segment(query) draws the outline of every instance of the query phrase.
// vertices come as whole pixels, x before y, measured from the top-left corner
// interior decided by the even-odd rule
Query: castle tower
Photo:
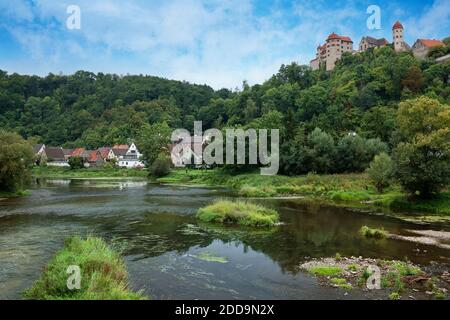
[[[398,21],[394,24],[393,29],[393,40],[394,48],[396,52],[400,52],[405,50],[404,43],[405,43],[404,38],[404,28],[402,24]]]
[[[335,67],[337,61],[341,58],[344,53],[349,52],[353,52],[353,41],[349,37],[337,35],[335,32],[329,35],[326,41],[326,54],[325,52],[326,70],[331,72]]]

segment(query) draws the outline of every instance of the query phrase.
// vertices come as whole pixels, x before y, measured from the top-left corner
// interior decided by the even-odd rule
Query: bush
[[[21,137],[18,134],[0,131],[0,191],[15,192],[20,191],[27,186],[31,179],[30,168],[33,163],[33,154],[31,146]]]
[[[68,162],[71,170],[84,169],[84,159],[80,157],[72,157],[70,158],[69,158]]]
[[[196,217],[202,221],[207,222],[230,224],[237,224],[247,226],[264,227],[276,225],[279,221],[279,214],[274,210],[263,207],[262,206],[246,202],[236,201],[238,202],[225,201],[221,200],[199,210]]]
[[[382,193],[385,188],[389,186],[393,176],[394,164],[391,158],[386,153],[382,153],[376,156],[372,162],[367,170],[368,175],[373,182],[378,192]]]
[[[50,262],[44,270],[43,274],[40,279],[33,284],[33,286],[24,292],[24,297],[29,299],[40,300],[141,300],[146,298],[139,292],[133,292],[128,289],[127,274],[124,263],[120,256],[109,248],[102,239],[91,237],[83,240],[77,236],[66,239],[64,247]],[[81,286],[80,290],[70,290],[67,286],[67,281],[69,276],[67,273],[68,267],[74,265],[80,267],[81,273]]]
[[[150,168],[150,172],[152,176],[157,177],[162,177],[167,176],[170,172],[171,167],[172,163],[170,158],[166,155],[164,154],[160,154],[153,163]]]
[[[373,229],[366,226],[363,226],[360,230],[360,234],[365,237],[369,238],[382,239],[386,237],[387,236],[387,232],[385,230],[381,229]]]

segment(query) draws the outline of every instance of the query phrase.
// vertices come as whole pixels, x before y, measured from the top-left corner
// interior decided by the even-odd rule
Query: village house
[[[191,164],[202,163],[202,154],[198,154],[195,150],[200,149],[195,147],[196,144],[193,141],[190,145],[186,143],[180,141],[180,142],[175,143],[168,146],[169,151],[171,155],[171,159],[174,167],[178,168],[182,168],[186,167],[186,164]],[[201,144],[201,149],[203,152],[203,144]],[[175,149],[175,147],[178,147],[178,153]]]
[[[36,158],[36,164],[39,165],[45,163],[49,166],[68,167],[69,165],[69,159],[72,157],[79,157],[83,159],[86,167],[99,167],[110,161],[115,161],[119,167],[126,168],[142,168],[145,166],[141,159],[142,155],[139,151],[136,145],[133,143],[130,145],[116,145],[113,147],[103,147],[96,150],[88,150],[81,147],[73,149],[68,149],[48,147],[42,144],[39,144],[32,147]]]
[[[68,161],[67,161],[62,148],[60,147],[46,147],[44,152],[47,165],[47,166],[62,167],[67,167],[69,166]]]
[[[116,161],[117,165],[122,168],[144,168],[145,164],[141,160],[142,155],[139,151],[134,142],[130,145],[116,145],[112,147],[108,154],[108,160]]]

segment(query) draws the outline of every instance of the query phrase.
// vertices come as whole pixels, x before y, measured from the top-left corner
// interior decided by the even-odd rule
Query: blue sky
[[[251,84],[263,82],[276,72],[282,63],[298,62],[306,65],[314,56],[317,45],[331,32],[349,36],[355,41],[355,49],[363,35],[391,38],[391,27],[398,18],[405,25],[407,42],[412,45],[417,38],[432,38],[441,39],[450,35],[450,0],[418,0],[410,1],[388,0],[353,0],[348,1],[334,0],[178,0],[68,0],[0,0],[0,69],[25,74],[71,73],[81,69],[96,72],[105,72],[123,74],[146,74],[210,85],[217,89],[223,87],[233,89],[241,86],[243,79]],[[366,21],[369,16],[366,12],[369,5],[378,5],[381,9],[382,30],[367,30]],[[70,30],[66,27],[67,7],[72,4],[81,7],[81,30]]]

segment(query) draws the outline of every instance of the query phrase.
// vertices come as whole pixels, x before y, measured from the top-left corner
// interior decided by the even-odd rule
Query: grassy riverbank
[[[235,191],[242,197],[257,198],[262,198],[296,196],[303,196],[344,205],[350,205],[380,207],[396,209],[405,209],[429,213],[450,218],[450,192],[448,191],[431,200],[418,200],[414,202],[409,201],[406,195],[399,186],[393,186],[385,190],[382,194],[378,193],[365,174],[317,175],[312,174],[292,177],[284,176],[264,176],[257,174],[230,175],[222,170],[217,169],[208,171],[194,170],[173,170],[169,176],[157,180],[163,183],[190,184],[227,187]]]
[[[139,292],[134,292],[130,290],[127,280],[127,273],[124,262],[120,256],[109,248],[102,239],[91,237],[84,240],[78,237],[71,237],[66,240],[64,247],[49,263],[44,270],[40,279],[36,281],[32,287],[25,291],[24,298],[35,300],[141,300],[146,298]],[[80,289],[76,289],[70,290],[67,285],[71,272],[67,273],[69,266],[78,266],[81,272]]]
[[[88,168],[84,169],[72,170],[69,168],[47,167],[34,167],[32,171],[32,175],[37,178],[54,178],[63,179],[67,178],[78,179],[103,179],[126,178],[148,178],[148,170],[129,169],[109,168]]]

